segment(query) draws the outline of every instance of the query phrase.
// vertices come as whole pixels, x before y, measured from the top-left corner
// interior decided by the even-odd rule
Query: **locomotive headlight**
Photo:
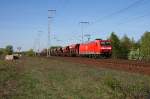
[[[112,48],[111,47],[107,47],[107,49],[111,50]]]
[[[101,47],[102,50],[106,49],[111,50],[113,48],[109,47]]]
[[[101,47],[101,49],[107,49],[105,47]]]

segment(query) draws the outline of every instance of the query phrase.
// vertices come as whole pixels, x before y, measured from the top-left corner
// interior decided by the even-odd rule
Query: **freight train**
[[[107,57],[111,57],[112,51],[111,41],[110,40],[106,40],[96,39],[96,40],[84,43],[79,44],[75,44],[63,47],[56,48],[50,49],[50,52],[51,56],[85,56],[91,58]]]

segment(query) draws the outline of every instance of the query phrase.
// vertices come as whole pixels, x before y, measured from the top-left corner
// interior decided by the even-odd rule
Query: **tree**
[[[141,48],[140,46],[141,53],[144,57],[144,59],[149,60],[150,60],[150,32],[145,32],[143,36],[142,36],[140,41],[142,42],[140,42],[141,46],[140,44]]]
[[[121,56],[121,46],[120,41],[117,35],[113,32],[112,32],[109,39],[111,40],[112,44],[112,57],[115,58],[120,58]]]
[[[136,50],[140,48],[140,40],[137,41],[136,42],[132,36],[131,43],[131,48],[132,50]]]
[[[124,35],[122,39],[121,40],[121,48],[122,58],[123,58],[127,59],[128,57],[128,55],[132,47],[132,43],[130,39],[127,35]]]
[[[5,49],[5,54],[11,55],[12,53],[13,55],[13,46],[11,45],[7,45]]]
[[[5,50],[4,48],[0,48],[0,55],[3,55]]]

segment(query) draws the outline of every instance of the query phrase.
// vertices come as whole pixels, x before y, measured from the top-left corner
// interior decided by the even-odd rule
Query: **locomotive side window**
[[[101,46],[110,46],[112,44],[109,42],[101,42],[101,44],[100,42]]]
[[[110,46],[111,44],[111,42],[105,42],[105,46],[106,45]]]

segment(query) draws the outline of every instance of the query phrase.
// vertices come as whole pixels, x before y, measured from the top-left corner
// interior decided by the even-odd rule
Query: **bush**
[[[30,56],[35,56],[35,51],[34,53],[33,49],[28,50],[30,51],[25,52],[25,55]]]
[[[130,54],[129,52],[128,59],[131,60],[141,60],[143,57],[142,53],[141,55],[140,53],[140,49],[131,49]]]

